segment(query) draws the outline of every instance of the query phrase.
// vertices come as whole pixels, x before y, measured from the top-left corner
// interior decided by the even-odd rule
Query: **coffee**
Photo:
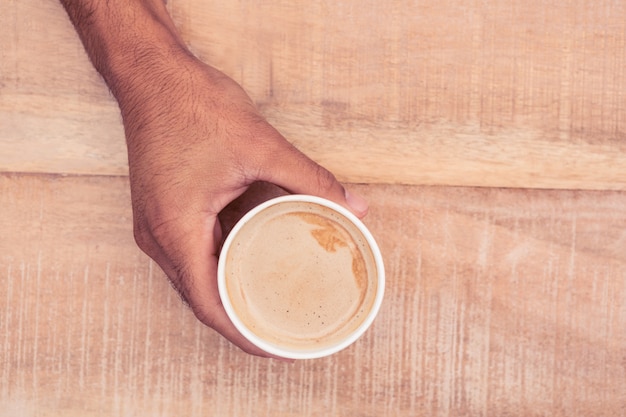
[[[257,337],[281,349],[310,351],[328,348],[348,338],[368,319],[377,298],[379,271],[369,242],[356,225],[342,214],[326,206],[310,202],[284,201],[267,207],[246,222],[231,239],[226,253],[222,253],[224,266],[225,286],[232,308],[243,325]]]

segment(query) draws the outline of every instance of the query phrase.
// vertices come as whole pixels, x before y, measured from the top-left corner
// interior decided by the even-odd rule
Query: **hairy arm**
[[[156,0],[60,0],[63,5],[81,40],[89,57],[97,71],[101,74],[116,97],[125,91],[123,87],[131,87],[134,82],[141,82],[142,77],[149,74],[145,67],[151,65],[157,60],[168,58],[175,58],[177,54],[186,54],[187,50],[176,30],[163,1]]]

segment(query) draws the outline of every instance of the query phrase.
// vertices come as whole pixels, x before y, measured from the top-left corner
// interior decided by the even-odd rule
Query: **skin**
[[[229,77],[193,56],[183,42],[161,0],[61,0],[92,62],[117,100],[121,111],[127,143],[135,238],[138,246],[162,268],[175,288],[200,321],[214,329],[244,351],[258,356],[269,356],[246,341],[230,322],[220,301],[217,289],[217,259],[224,234],[218,216],[229,203],[241,196],[250,186],[261,181],[277,185],[288,192],[310,194],[330,199],[348,208],[361,218],[367,213],[367,201],[353,193],[348,193],[332,174],[299,151],[262,117],[245,91]]]

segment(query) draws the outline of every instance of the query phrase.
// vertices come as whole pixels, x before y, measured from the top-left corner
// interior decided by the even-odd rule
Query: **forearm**
[[[162,0],[60,0],[67,12],[93,64],[119,101],[124,92],[134,87],[153,71],[158,71],[158,64],[167,62],[173,55],[184,55],[188,53],[177,32]]]

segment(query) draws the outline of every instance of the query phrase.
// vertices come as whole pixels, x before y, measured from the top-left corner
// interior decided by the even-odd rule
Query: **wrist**
[[[114,95],[119,101],[125,90],[137,88],[146,76],[184,57],[188,59],[192,56],[178,34],[162,0],[136,0],[132,1],[118,0],[101,1],[83,0],[61,0],[81,39],[90,58],[96,69],[102,76]]]
[[[177,68],[182,67],[183,63],[196,60],[186,47],[166,31],[156,30],[152,32],[139,33],[131,39],[123,41],[124,45],[122,49],[115,48],[109,55],[100,72],[114,95],[119,102],[126,100],[126,96],[129,92],[146,90],[150,86],[155,87],[159,84],[159,80],[167,77],[171,72],[175,72]]]

